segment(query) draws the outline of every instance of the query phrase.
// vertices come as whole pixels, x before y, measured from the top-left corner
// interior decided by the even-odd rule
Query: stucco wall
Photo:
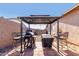
[[[7,20],[3,18],[0,18],[0,48],[3,48],[12,44],[13,40],[12,37],[12,33],[15,32],[20,32],[20,24],[12,21]]]
[[[59,26],[60,28],[63,32],[69,32],[68,41],[69,42],[71,43],[68,43],[69,47],[73,49],[75,51],[79,52],[79,7],[77,7],[77,8],[63,16],[60,20]],[[54,28],[53,30],[55,34],[56,32],[56,24],[54,25],[52,24]],[[53,33],[53,32],[52,31],[52,33]]]

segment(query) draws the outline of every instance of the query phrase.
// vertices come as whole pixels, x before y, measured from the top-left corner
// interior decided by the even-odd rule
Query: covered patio
[[[29,24],[29,30],[30,28],[30,24],[47,24],[48,25],[49,23],[50,27],[50,33],[49,33],[51,36],[51,27],[52,25],[51,24],[55,22],[57,22],[57,37],[60,37],[59,36],[58,32],[59,34],[59,18],[61,17],[55,17],[48,15],[32,15],[30,16],[22,17],[18,17],[21,21],[21,41],[20,39],[21,42],[20,53],[23,53],[23,45],[22,47],[23,43],[22,44],[23,36],[22,34],[23,32],[22,26],[24,21],[25,22]],[[57,48],[56,48],[59,53],[59,39],[57,38]]]
[[[61,53],[60,50],[60,44],[59,31],[59,19],[62,17],[54,17],[46,15],[30,15],[32,16],[24,17],[18,17],[18,18],[20,21],[21,22],[20,31],[21,36],[20,43],[19,45],[9,50],[10,51],[6,50],[8,52],[6,52],[0,55],[11,56],[64,56],[62,55],[69,56],[79,56],[79,54],[73,52],[68,50],[65,50],[65,53]],[[50,25],[50,32],[47,34],[52,35],[51,31],[52,33],[51,29],[52,25],[51,24],[56,22],[57,24],[57,28],[56,32],[57,30],[57,36],[56,34],[57,38],[55,38],[56,48],[52,43],[52,48],[44,47],[43,48],[42,41],[42,37],[41,36],[43,35],[36,35],[35,40],[35,47],[33,48],[25,48],[24,50],[24,48],[23,33],[22,35],[23,31],[23,29],[22,25],[23,27],[23,22],[30,24],[29,25],[29,29],[31,29],[30,26],[32,24],[46,24]],[[52,36],[53,38],[55,37],[53,36]]]

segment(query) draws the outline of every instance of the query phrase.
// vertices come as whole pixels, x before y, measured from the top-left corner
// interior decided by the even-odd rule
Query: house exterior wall
[[[77,7],[77,8],[73,10],[66,14],[67,15],[61,16],[63,17],[59,19],[59,29],[63,31],[61,32],[69,32],[69,34],[68,39],[67,39],[69,43],[68,42],[68,47],[72,49],[73,51],[78,52],[79,52],[79,7]],[[52,23],[52,27],[54,27],[52,33],[53,35],[53,31],[55,35],[56,33],[57,28],[56,24],[57,26],[57,22],[54,26]]]
[[[10,45],[12,45],[13,41],[12,34],[14,32],[20,32],[20,24],[12,21],[7,20],[3,18],[0,18],[0,48],[2,48],[6,47]]]

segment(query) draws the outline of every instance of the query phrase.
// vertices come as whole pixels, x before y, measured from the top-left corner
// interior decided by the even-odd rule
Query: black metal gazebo
[[[23,21],[29,24],[29,30],[30,28],[30,24],[50,24],[50,33],[51,35],[51,27],[52,25],[51,24],[55,22],[56,20],[57,22],[57,35],[59,38],[59,33],[58,35],[59,29],[59,18],[61,17],[55,17],[48,15],[30,15],[32,16],[27,16],[23,17],[25,16],[21,17],[17,17],[21,20],[21,51],[20,51],[22,54],[22,48],[23,50],[22,45],[22,39],[23,41],[22,34],[23,30],[22,29]],[[59,39],[57,39],[57,50],[59,53]]]

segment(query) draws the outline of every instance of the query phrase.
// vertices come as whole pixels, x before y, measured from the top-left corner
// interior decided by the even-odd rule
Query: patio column
[[[51,23],[50,25],[50,36],[51,34]]]
[[[21,25],[20,30],[21,32],[20,31],[21,35],[20,43],[21,41],[20,53],[24,52],[21,50],[23,49],[22,46],[22,38],[23,40],[22,36],[23,28],[22,27],[23,23],[21,18]]]
[[[59,53],[59,18],[57,21],[57,50]]]

